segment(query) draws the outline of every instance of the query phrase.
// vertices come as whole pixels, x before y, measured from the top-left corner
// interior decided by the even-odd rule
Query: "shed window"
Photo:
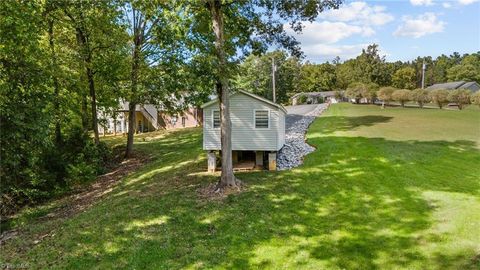
[[[220,128],[220,111],[218,110],[214,110],[213,113],[213,128]]]
[[[267,110],[256,110],[255,113],[255,128],[268,128],[269,126],[269,111]]]

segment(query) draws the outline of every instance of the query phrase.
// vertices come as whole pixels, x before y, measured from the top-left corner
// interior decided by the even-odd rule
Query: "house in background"
[[[303,102],[301,102],[302,96],[305,96],[306,102],[304,103],[309,104],[315,104],[327,102],[333,103],[337,103],[343,101],[342,99],[339,100],[336,96],[336,91],[323,91],[321,92],[306,92],[298,93],[294,95],[290,98],[291,100],[291,104],[294,105],[299,105]]]
[[[202,114],[201,109],[195,108],[189,108],[178,113],[168,113],[158,108],[160,107],[150,104],[144,104],[140,105],[136,105],[135,114],[135,132],[138,133],[149,132],[157,130],[166,129],[166,130],[178,128],[195,127],[200,126],[202,122]],[[115,134],[119,133],[123,134],[128,132],[128,114],[129,102],[120,102],[119,108],[109,115],[99,110],[99,132],[106,134]]]
[[[452,82],[435,84],[430,86],[426,88],[427,90],[444,89],[448,90],[465,89],[475,92],[480,90],[480,86],[477,82],[473,81],[469,82],[462,81],[458,81],[456,82]]]
[[[268,161],[268,170],[276,170],[276,154],[283,146],[285,142],[285,116],[287,113],[286,109],[282,106],[264,98],[245,91],[240,90],[230,95],[230,110],[232,142],[232,156],[234,169],[239,170],[247,170],[255,168],[263,168]],[[217,164],[216,154],[221,150],[220,131],[220,112],[218,98],[201,106],[203,110],[203,149],[208,151],[208,171],[215,171]]]

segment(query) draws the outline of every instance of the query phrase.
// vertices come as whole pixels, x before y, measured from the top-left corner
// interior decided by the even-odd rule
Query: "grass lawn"
[[[471,107],[463,111],[405,108],[388,108],[384,110],[372,105],[335,104],[309,128],[308,141],[318,149],[306,158],[304,165],[291,171],[243,173],[237,175],[249,186],[245,192],[230,196],[222,201],[205,201],[198,196],[197,190],[217,179],[206,172],[206,157],[201,148],[201,128],[175,132],[146,134],[137,139],[135,149],[153,155],[153,161],[125,179],[104,199],[84,212],[59,224],[44,222],[27,222],[21,226],[26,229],[20,236],[2,246],[1,263],[26,263],[32,268],[106,269],[111,268],[145,269],[254,268],[283,269],[480,269],[480,109]],[[41,234],[52,229],[54,233],[37,244],[31,242]],[[119,143],[122,139],[117,138],[111,143]]]

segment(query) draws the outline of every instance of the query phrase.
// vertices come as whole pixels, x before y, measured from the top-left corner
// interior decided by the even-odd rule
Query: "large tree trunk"
[[[84,32],[80,27],[76,27],[76,32],[77,42],[81,50],[82,58],[84,62],[86,74],[89,86],[89,92],[91,100],[91,106],[92,126],[94,133],[94,139],[96,144],[99,144],[99,139],[98,122],[96,104],[96,94],[94,80],[94,73],[91,67],[92,65],[92,57],[90,47],[88,43],[87,38]]]
[[[131,97],[129,103],[128,130],[127,143],[125,155],[125,158],[129,158],[132,156],[134,135],[136,122],[135,115],[135,108],[137,104],[135,97],[137,93],[138,78],[139,72],[140,50],[142,40],[139,32],[137,28],[134,32],[134,45],[132,58],[131,81]]]
[[[54,102],[55,124],[55,143],[57,147],[62,144],[61,125],[60,99],[59,89],[59,85],[58,81],[57,74],[55,73],[57,65],[54,42],[54,22],[52,18],[48,22],[49,25],[48,30],[49,42],[51,53],[52,75],[54,90]]]
[[[216,56],[218,61],[217,66],[217,79],[216,88],[219,98],[221,125],[221,155],[222,169],[221,176],[218,187],[237,186],[237,181],[233,173],[232,157],[231,126],[229,106],[228,70],[226,57],[224,49],[224,30],[222,8],[221,0],[213,0],[208,3],[212,19],[213,30],[215,34],[215,48]]]
[[[133,101],[129,103],[128,122],[128,128],[127,143],[125,155],[125,158],[129,158],[132,156],[133,148],[133,144],[135,129],[135,109],[136,105]]]
[[[98,120],[96,102],[96,95],[94,81],[94,76],[92,70],[87,65],[86,73],[87,71],[87,76],[89,84],[89,89],[91,100],[92,126],[94,133],[94,139],[96,144],[99,144],[99,139]]]

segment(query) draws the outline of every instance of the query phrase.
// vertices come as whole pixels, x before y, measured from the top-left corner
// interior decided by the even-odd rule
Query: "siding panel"
[[[240,93],[238,93],[230,97],[230,107],[232,127],[232,150],[258,150],[275,151],[283,146],[284,138],[284,122],[285,114],[277,108],[261,101]],[[203,148],[206,150],[220,150],[220,129],[213,129],[212,120],[212,110],[219,109],[218,102],[204,108],[204,121]],[[254,110],[270,110],[270,126],[268,129],[262,128],[255,129],[254,124]]]

